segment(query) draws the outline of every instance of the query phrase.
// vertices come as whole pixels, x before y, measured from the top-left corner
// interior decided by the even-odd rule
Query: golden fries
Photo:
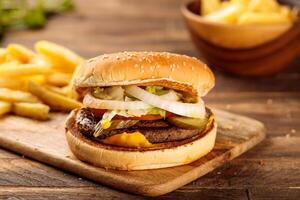
[[[22,90],[24,89],[23,84],[23,82],[19,80],[15,80],[10,78],[2,77],[0,77],[0,88],[6,88],[16,90]]]
[[[63,72],[67,72],[72,73],[80,63],[82,63],[83,59],[79,56],[70,50],[66,48],[56,44],[46,41],[40,41],[35,44],[35,48],[37,52],[41,54],[48,62],[52,64],[53,69],[55,69],[58,71]]]
[[[34,52],[33,52],[27,48],[21,45],[17,44],[9,44],[7,48],[7,52],[15,59],[23,63],[28,63],[33,59],[35,55]]]
[[[251,0],[249,3],[249,11],[256,12],[270,13],[271,12],[278,12],[280,8],[280,5],[275,1],[277,0]]]
[[[288,24],[293,22],[297,19],[298,11],[297,7],[292,9],[287,6],[281,5],[275,0],[231,0],[227,1],[215,0],[201,0],[201,13],[204,17],[206,19],[210,21],[228,24]]]
[[[5,114],[10,112],[11,110],[12,104],[8,102],[0,101],[0,116],[4,115]]]
[[[229,5],[223,9],[220,10],[212,13],[206,16],[206,19],[210,21],[216,21],[222,23],[235,23],[235,22],[237,18],[240,14],[242,11],[242,10],[241,6],[234,4],[230,5]]]
[[[30,102],[35,103],[39,102],[38,98],[30,93],[21,91],[13,90],[5,88],[0,88],[0,100],[1,100],[13,103],[16,102]]]
[[[278,22],[285,23],[289,23],[290,20],[289,20],[288,16],[285,17],[278,13],[261,13],[247,12],[243,14],[242,14],[238,20],[237,24],[265,24],[280,23]]]
[[[13,113],[17,115],[31,118],[41,120],[47,120],[49,117],[49,112],[50,108],[47,105],[39,103],[14,103],[13,106],[13,110],[12,108]]]
[[[38,85],[32,82],[30,82],[29,85],[28,90],[33,94],[38,97],[45,103],[51,107],[51,109],[58,111],[61,111],[68,112],[76,108],[78,108],[82,106],[83,105],[79,102],[75,100],[64,96],[57,93],[53,92],[49,90],[44,87]]]
[[[50,108],[54,110],[67,112],[73,109],[81,106],[81,103],[75,100],[77,98],[77,94],[72,88],[71,82],[75,71],[77,70],[77,66],[83,62],[83,58],[65,47],[46,41],[40,41],[35,44],[35,47],[37,53],[20,44],[10,44],[5,48],[0,48],[0,115],[11,112],[20,116],[43,120],[48,119]],[[45,104],[41,104],[42,100]]]
[[[201,7],[201,11],[202,15],[207,15],[216,11],[221,8],[221,4],[220,0],[202,0],[201,3],[202,1]]]
[[[41,75],[36,75],[34,76],[27,76],[16,79],[17,78],[9,78],[11,77],[4,78],[0,77],[0,88],[5,88],[14,90],[29,91],[27,90],[28,86],[28,82],[31,81],[36,83],[40,85],[44,84],[46,83],[46,79],[45,76]]]
[[[3,63],[5,64],[0,64],[0,76],[4,77],[13,76],[11,77],[18,76],[25,76],[34,75],[45,74],[49,74],[51,71],[48,67],[36,65],[37,64],[22,64],[22,65],[15,63]]]
[[[72,78],[72,74],[64,73],[52,73],[47,76],[47,83],[54,86],[65,86],[69,84]]]
[[[0,64],[6,61],[6,49],[2,48],[0,48]]]
[[[45,85],[44,87],[49,90],[51,91],[67,97],[71,97],[69,96],[69,92],[67,86],[65,87],[61,87],[63,88],[59,87],[50,85]]]

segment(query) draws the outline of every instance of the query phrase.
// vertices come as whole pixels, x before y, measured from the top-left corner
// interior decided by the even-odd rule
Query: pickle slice
[[[168,122],[178,127],[186,129],[205,129],[210,122],[212,119],[213,121],[213,116],[210,110],[206,110],[209,112],[206,115],[206,117],[201,119],[199,118],[192,118],[181,116],[175,116],[167,118]]]

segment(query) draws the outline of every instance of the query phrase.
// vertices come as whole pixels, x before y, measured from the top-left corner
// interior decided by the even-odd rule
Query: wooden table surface
[[[197,180],[167,195],[159,197],[159,199],[249,199],[300,199],[300,66],[300,59],[297,59],[288,70],[273,77],[254,79],[233,77],[222,73],[214,69],[216,76],[216,86],[205,99],[208,105],[253,117],[264,122],[268,130],[266,140],[250,151],[220,168]],[[16,42],[31,46],[36,40],[45,39],[65,45],[86,57],[90,57],[105,53],[128,50],[167,51],[185,54],[193,56],[199,56],[188,35],[179,10],[181,0],[163,0],[159,1],[149,0],[111,0],[107,1],[87,0],[78,0],[76,12],[55,17],[51,19],[45,29],[37,31],[21,31],[8,33],[1,45]],[[117,191],[23,157],[4,150],[0,149],[0,199],[141,199],[146,198]]]

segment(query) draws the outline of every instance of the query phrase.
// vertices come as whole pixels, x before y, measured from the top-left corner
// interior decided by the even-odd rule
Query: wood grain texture
[[[218,129],[216,144],[213,150],[206,156],[190,164],[178,167],[155,170],[133,171],[127,172],[121,171],[107,170],[90,166],[76,159],[71,153],[66,143],[64,132],[64,128],[65,114],[56,114],[51,116],[52,120],[45,122],[40,122],[13,116],[7,117],[0,120],[0,146],[25,155],[58,168],[66,170],[95,181],[111,186],[117,189],[148,196],[158,196],[172,191],[204,175],[217,167],[238,156],[261,141],[265,138],[265,128],[261,123],[252,119],[219,110],[214,110],[217,119]],[[8,163],[7,167],[11,166],[18,167],[18,161],[12,163]],[[9,173],[4,174],[9,176]],[[47,176],[43,178],[47,179]]]
[[[202,197],[209,199],[293,199],[298,200],[300,184],[297,180],[299,168],[295,168],[295,163],[299,162],[300,148],[299,126],[300,122],[300,113],[294,111],[299,110],[300,72],[300,56],[290,64],[288,69],[274,76],[261,78],[242,78],[225,74],[212,65],[216,78],[216,87],[207,95],[205,102],[215,107],[255,118],[263,122],[267,128],[267,138],[257,146],[240,157],[185,186],[173,192],[163,196],[162,199],[198,199]],[[77,8],[75,12],[54,17],[50,20],[45,29],[36,31],[25,30],[8,33],[2,42],[1,47],[13,42],[24,44],[30,48],[36,40],[45,39],[60,43],[88,58],[104,53],[108,53],[126,50],[147,50],[175,52],[203,58],[198,52],[190,39],[179,9],[183,1],[177,0],[163,0],[158,2],[151,0],[120,0],[99,1],[94,0],[76,0]],[[19,161],[0,160],[0,199],[7,199],[12,196],[21,199],[118,199],[144,199],[144,198],[126,194],[85,180],[73,175],[19,156],[4,150],[0,150],[0,158],[18,157]],[[57,190],[53,187],[57,182],[66,183]],[[263,185],[262,176],[269,182],[275,184]],[[75,190],[80,190],[82,195],[77,194]],[[298,0],[289,0],[298,4]],[[284,168],[284,174],[278,173]],[[10,176],[2,176],[7,172]],[[92,183],[98,187],[90,187]],[[19,170],[23,172],[21,177]],[[40,191],[37,187],[43,187]],[[244,161],[248,165],[243,165]],[[52,175],[55,180],[51,179]]]

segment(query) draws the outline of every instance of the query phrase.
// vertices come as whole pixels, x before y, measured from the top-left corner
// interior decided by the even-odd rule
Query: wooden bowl
[[[250,76],[262,76],[274,74],[287,67],[289,63],[293,61],[300,53],[300,22],[299,20],[292,25],[285,25],[281,24],[275,25],[228,25],[215,23],[206,21],[199,15],[200,7],[200,1],[195,1],[182,6],[182,12],[194,42],[197,47],[208,63],[213,66],[218,67],[228,72],[239,75]],[[293,0],[287,1],[283,3],[297,2]]]

